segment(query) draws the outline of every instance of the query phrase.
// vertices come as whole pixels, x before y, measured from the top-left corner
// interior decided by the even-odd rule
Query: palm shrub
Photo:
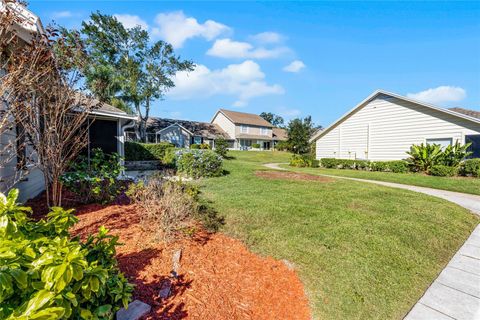
[[[442,151],[441,146],[437,144],[423,144],[418,145],[412,145],[407,153],[410,157],[406,160],[411,164],[413,171],[422,171],[428,173],[431,167],[438,164],[442,163],[444,155]]]
[[[13,188],[6,197],[0,193],[0,319],[81,319],[113,319],[116,311],[122,306],[126,307],[131,299],[132,288],[118,268],[114,253],[118,238],[108,235],[106,228],[101,228],[98,235],[90,237],[85,243],[76,238],[72,239],[68,231],[78,220],[70,211],[55,206],[45,219],[35,222],[26,216],[32,209],[17,205],[18,190]]]
[[[462,145],[457,141],[455,144],[447,146],[443,152],[442,163],[443,165],[448,166],[455,167],[459,166],[462,161],[473,153],[467,150],[472,145],[469,143]]]

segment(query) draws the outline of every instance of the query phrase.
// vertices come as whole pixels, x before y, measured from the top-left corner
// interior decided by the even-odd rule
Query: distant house
[[[364,159],[373,160],[395,160],[407,158],[407,152],[412,144],[428,143],[446,146],[458,142],[462,144],[472,142],[471,150],[474,157],[480,157],[480,112],[458,108],[447,109],[422,102],[384,91],[378,90],[372,94],[325,130],[317,132],[312,139],[316,144],[316,158]]]
[[[226,132],[231,139],[230,149],[250,149],[255,144],[260,145],[260,148],[266,150],[273,148],[277,142],[286,140],[286,133],[284,129],[276,128],[271,124],[261,117],[259,115],[221,109],[217,111],[212,119],[211,123],[216,124]]]
[[[100,148],[107,152],[118,152],[123,158],[124,154],[124,130],[134,124],[136,117],[128,114],[112,106],[105,104],[101,104],[101,107],[90,112],[89,123],[90,121],[88,144],[85,151],[88,155],[93,148]],[[0,3],[0,13],[5,10],[5,6],[9,5],[14,9],[16,13],[24,19],[21,24],[17,23],[12,26],[13,30],[20,40],[20,45],[23,45],[31,40],[34,33],[45,33],[40,19],[34,14],[21,5],[13,4],[5,4],[2,0]],[[22,160],[31,154],[32,150],[28,149],[16,150],[16,154],[12,157],[9,155],[0,155],[0,160],[3,164],[0,168],[0,192],[6,192],[12,185],[12,181],[16,181],[19,173],[26,169],[20,169]],[[19,182],[13,186],[20,190],[20,195],[19,200],[23,201],[34,197],[42,191],[44,187],[44,177],[42,173],[39,169],[35,168],[27,168],[28,174]],[[12,125],[11,129],[0,136],[0,146],[4,147],[17,138],[17,129],[15,125]],[[0,104],[0,110],[7,107]],[[0,70],[0,75],[5,71]]]
[[[217,125],[212,123],[182,120],[158,118],[151,117],[147,121],[147,132],[149,132],[149,140],[152,142],[169,142],[178,147],[183,147],[187,148],[192,144],[209,144],[211,148],[214,148],[215,140],[222,138],[228,141],[231,140],[228,134]]]

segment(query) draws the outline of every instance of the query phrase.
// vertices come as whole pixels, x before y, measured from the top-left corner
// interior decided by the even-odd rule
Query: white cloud
[[[265,44],[277,43],[282,42],[285,38],[284,36],[278,33],[274,32],[263,32],[251,36],[250,39],[257,42]]]
[[[301,111],[298,109],[293,108],[279,107],[281,108],[277,108],[277,113],[283,117],[289,119],[297,116],[301,114]]]
[[[303,62],[299,60],[295,60],[288,65],[283,68],[284,71],[289,72],[296,73],[300,71],[302,69],[306,67],[304,63]]]
[[[416,93],[408,93],[407,97],[426,102],[434,104],[440,104],[448,102],[457,101],[463,100],[466,96],[466,90],[460,87],[448,86],[439,86],[439,87],[427,89],[427,90]]]
[[[275,58],[289,51],[289,49],[285,47],[279,47],[268,49],[262,47],[258,48],[254,48],[254,46],[247,42],[234,41],[228,38],[216,40],[212,47],[207,51],[207,55],[223,58],[243,58],[256,59]]]
[[[137,26],[141,26],[140,27],[145,30],[148,30],[149,27],[147,23],[137,15],[123,14],[114,14],[114,17],[120,22],[127,28],[133,28]]]
[[[68,18],[73,17],[73,13],[70,11],[57,11],[52,14],[53,19],[54,18],[59,19],[64,18]]]
[[[155,21],[158,26],[152,29],[152,35],[159,37],[172,44],[176,48],[182,47],[185,41],[191,38],[198,37],[202,37],[207,40],[212,40],[224,33],[230,31],[230,27],[212,20],[208,20],[203,23],[199,23],[195,18],[186,16],[182,11],[174,11],[176,12],[165,13],[161,13],[156,16]]]
[[[184,72],[177,73],[174,80],[176,85],[167,95],[169,98],[177,100],[184,100],[196,98],[207,98],[216,95],[226,94],[227,95],[235,96],[236,100],[232,106],[241,107],[247,105],[250,99],[261,96],[275,94],[283,94],[284,90],[280,85],[276,84],[270,85],[265,82],[265,75],[261,70],[259,65],[251,60],[247,60],[239,64],[232,64],[222,69],[212,70],[203,65],[197,65],[196,69],[190,73]]]

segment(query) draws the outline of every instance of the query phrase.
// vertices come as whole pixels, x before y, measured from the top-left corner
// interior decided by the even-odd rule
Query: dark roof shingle
[[[466,115],[471,117],[480,119],[480,111],[471,110],[457,107],[453,108],[449,108],[449,110]]]
[[[216,139],[220,138],[231,139],[226,132],[222,129],[216,124],[202,122],[183,120],[170,119],[162,118],[150,117],[147,121],[147,131],[152,132],[156,132],[160,130],[164,129],[174,124],[178,124],[194,134],[192,135],[200,136],[211,139]]]

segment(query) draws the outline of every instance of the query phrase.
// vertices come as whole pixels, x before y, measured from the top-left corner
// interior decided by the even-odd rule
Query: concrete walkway
[[[480,225],[478,225],[467,240],[450,261],[441,273],[407,315],[404,319],[409,320],[441,320],[445,319],[470,320],[480,320]],[[320,174],[323,176],[376,184],[391,187],[404,189],[441,198],[459,205],[469,210],[475,214],[480,215],[480,196],[422,187],[379,181]],[[271,163],[263,165],[267,168],[286,171],[286,169],[278,166],[282,163]]]

